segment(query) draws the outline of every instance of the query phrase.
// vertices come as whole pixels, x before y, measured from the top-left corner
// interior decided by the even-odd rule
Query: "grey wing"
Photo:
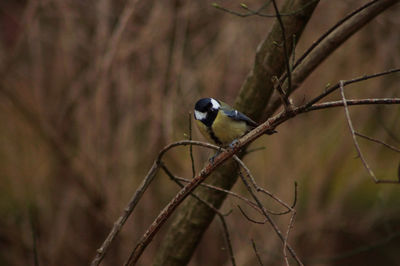
[[[257,123],[242,113],[236,110],[233,110],[221,109],[227,116],[235,120],[239,121],[243,121],[247,124],[252,127],[257,127],[258,125]]]

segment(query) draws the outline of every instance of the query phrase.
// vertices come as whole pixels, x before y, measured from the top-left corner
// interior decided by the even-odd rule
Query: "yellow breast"
[[[247,124],[243,121],[236,121],[232,119],[225,115],[220,114],[223,111],[219,111],[215,120],[213,124],[212,125],[212,130],[214,133],[224,146],[229,144],[234,140],[242,136],[248,132],[249,128]]]

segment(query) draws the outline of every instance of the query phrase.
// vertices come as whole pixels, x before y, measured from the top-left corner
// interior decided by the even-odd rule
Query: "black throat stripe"
[[[209,134],[213,141],[218,145],[222,145],[222,143],[217,137],[211,127],[207,127],[208,131]]]

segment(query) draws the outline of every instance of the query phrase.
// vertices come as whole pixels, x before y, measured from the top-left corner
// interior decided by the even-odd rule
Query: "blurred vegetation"
[[[182,139],[188,131],[187,115],[197,98],[212,96],[232,103],[253,62],[257,45],[266,34],[273,20],[254,16],[241,18],[213,8],[210,1],[138,1],[133,6],[131,1],[21,1],[0,2],[0,265],[32,265],[36,254],[41,265],[81,265],[88,264],[161,148],[172,141]],[[336,108],[299,116],[278,128],[278,134],[258,139],[251,147],[265,146],[266,149],[248,155],[245,160],[259,184],[289,203],[293,197],[293,181],[299,182],[297,218],[289,240],[306,264],[327,265],[398,265],[400,205],[399,185],[375,185],[368,176],[356,154],[342,109]],[[400,66],[399,5],[377,18],[349,40],[318,68],[293,97],[296,105],[324,90],[326,84]],[[269,227],[250,223],[237,210],[236,205],[242,202],[228,198],[222,211],[234,210],[227,220],[238,265],[253,265],[257,262],[249,239],[254,239],[265,265],[281,264],[281,244]],[[105,258],[104,265],[121,265],[134,243],[178,188],[161,173],[139,205]],[[396,106],[351,107],[351,114],[357,131],[400,147],[400,108]],[[321,1],[298,45],[295,55],[300,55],[315,40],[339,19],[365,1]],[[205,265],[230,264],[218,223],[209,228],[189,265]],[[396,178],[400,155],[377,144],[360,139],[361,146],[375,172],[382,178]],[[400,97],[398,74],[351,85],[346,90],[347,97]],[[191,177],[191,167],[187,149],[181,148],[169,153],[166,161],[178,176]],[[141,259],[141,265],[150,265],[164,234],[162,230]],[[210,152],[195,149],[196,169],[202,166]],[[224,7],[239,10],[239,2],[220,1]],[[277,217],[278,222],[284,229],[290,217]],[[233,190],[245,194],[245,188],[239,183]],[[249,1],[246,5],[258,7],[261,2]],[[193,138],[202,139],[196,130]]]

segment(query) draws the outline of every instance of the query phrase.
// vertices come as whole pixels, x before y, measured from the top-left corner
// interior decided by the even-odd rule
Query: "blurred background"
[[[151,165],[159,150],[168,143],[187,138],[189,113],[198,98],[212,96],[232,104],[245,78],[252,66],[257,45],[267,34],[274,20],[253,16],[241,18],[213,8],[210,1],[132,1],[21,0],[0,2],[0,265],[34,265],[35,260],[41,265],[87,265]],[[292,202],[294,195],[294,180],[299,183],[296,221],[289,240],[306,265],[399,265],[400,231],[400,187],[396,185],[375,185],[357,157],[342,108],[306,113],[278,127],[278,134],[262,137],[252,144],[253,148],[262,147],[266,149],[247,155],[245,160],[260,185],[287,202]],[[379,16],[344,44],[315,71],[293,97],[295,104],[299,104],[323,91],[328,84],[400,66],[400,8],[399,4]],[[233,211],[227,220],[237,265],[256,265],[257,261],[252,249],[251,238],[255,242],[265,265],[279,265],[283,264],[281,243],[269,226],[250,223],[241,215],[236,206],[245,204],[229,197],[223,207],[223,212]],[[159,174],[105,257],[103,265],[121,265],[140,236],[178,189],[164,174]],[[351,107],[351,114],[356,131],[400,147],[400,107],[392,106]],[[321,1],[298,44],[296,56],[300,56],[320,35],[349,12],[362,5],[365,1],[343,0],[339,1]],[[189,265],[231,265],[218,221],[210,226]],[[396,179],[400,158],[398,154],[378,144],[359,139],[360,145],[377,176],[382,179]],[[354,84],[346,88],[347,98],[400,97],[398,74]],[[172,150],[165,161],[177,176],[191,177],[191,168],[188,147]],[[143,255],[140,265],[149,265],[154,257],[168,222]],[[195,147],[196,170],[200,168],[211,153]],[[221,6],[241,12],[239,1],[219,1]],[[290,216],[274,217],[285,233]],[[264,2],[247,1],[249,8],[258,9]],[[244,187],[239,181],[234,188],[236,192],[247,195]],[[281,210],[269,198],[264,201],[270,209]],[[203,140],[198,131],[193,130],[193,139]],[[257,218],[256,214],[248,210],[250,216]],[[340,99],[336,93],[330,99]],[[272,8],[264,10],[272,15]]]

